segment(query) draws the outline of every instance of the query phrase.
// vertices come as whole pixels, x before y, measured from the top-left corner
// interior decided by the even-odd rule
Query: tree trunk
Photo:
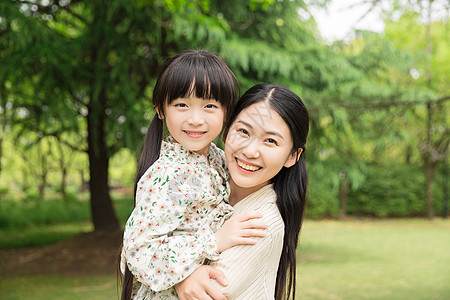
[[[442,169],[443,187],[442,216],[443,219],[447,219],[448,213],[448,174],[447,163],[445,159],[444,158]]]
[[[412,153],[412,147],[411,145],[407,145],[405,152],[405,163],[409,165],[411,163]]]
[[[434,212],[432,200],[432,184],[434,176],[435,168],[435,166],[430,162],[426,162],[425,165],[425,171],[426,175],[425,182],[426,195],[427,215],[428,219],[431,220],[434,218]]]
[[[58,140],[56,144],[59,152],[59,161],[61,169],[61,175],[60,192],[63,199],[66,199],[66,189],[67,175],[67,171],[68,167],[66,166],[69,164],[66,164],[64,152],[61,144]]]
[[[2,169],[2,165],[3,149],[3,136],[0,136],[0,183],[1,181]]]
[[[94,2],[93,9],[93,20],[91,25],[92,29],[91,34],[93,38],[90,50],[88,53],[91,63],[91,76],[89,80],[89,97],[87,121],[88,133],[88,145],[89,167],[90,176],[89,180],[91,211],[95,231],[107,231],[120,230],[119,223],[114,210],[109,192],[108,181],[109,154],[105,134],[105,112],[107,100],[106,89],[107,83],[105,82],[104,75],[106,71],[108,47],[105,43],[105,31],[107,19],[106,11],[100,2]]]
[[[61,181],[61,196],[64,198],[62,199],[66,199],[66,194],[67,176],[67,169],[64,165],[62,168]]]
[[[423,158],[425,171],[425,188],[426,196],[427,216],[430,221],[434,218],[434,213],[432,203],[432,183],[434,175],[434,165],[436,165],[432,162],[431,155],[431,132],[432,116],[431,105],[429,102],[427,105],[427,126],[426,131],[427,137],[425,150],[423,154]]]
[[[104,132],[104,111],[95,108],[95,103],[89,112],[88,119],[88,149],[90,177],[89,181],[90,189],[92,219],[95,231],[110,230],[120,230],[119,223],[115,214],[109,192],[108,181],[108,175],[109,157],[106,144]]]
[[[37,177],[40,178],[38,185],[38,200],[41,201],[44,199],[44,190],[47,183],[48,166],[46,156],[42,151],[42,140],[37,146],[38,155],[38,159],[40,163],[40,165],[38,165],[37,172]]]
[[[341,171],[340,176],[342,180],[340,191],[340,218],[344,218],[346,215],[347,207],[347,203],[349,186],[348,177],[346,173],[347,172]]]

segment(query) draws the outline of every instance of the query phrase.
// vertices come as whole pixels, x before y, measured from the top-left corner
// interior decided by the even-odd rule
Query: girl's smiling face
[[[225,155],[232,181],[239,187],[255,190],[255,191],[268,184],[273,177],[284,167],[290,167],[296,162],[297,152],[292,153],[293,143],[292,137],[289,128],[283,119],[272,109],[267,101],[263,101],[254,104],[243,110],[237,117],[230,127],[225,143]]]
[[[174,99],[170,104],[166,103],[164,107],[164,116],[160,116],[165,119],[167,127],[170,133],[175,140],[187,149],[206,156],[208,152],[210,144],[220,133],[222,129],[225,114],[225,110],[219,102],[214,99],[201,99],[194,96]]]

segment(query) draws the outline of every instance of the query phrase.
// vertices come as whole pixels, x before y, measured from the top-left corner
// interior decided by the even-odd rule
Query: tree
[[[416,131],[416,135],[420,137],[420,142],[416,146],[420,151],[424,167],[427,210],[427,215],[430,220],[435,216],[432,203],[432,184],[436,170],[440,163],[444,161],[448,153],[448,148],[450,140],[448,136],[448,118],[445,112],[448,111],[448,102],[445,96],[450,96],[450,90],[447,83],[450,79],[450,69],[444,61],[450,59],[449,43],[448,39],[441,39],[442,35],[448,30],[448,23],[443,20],[435,20],[432,15],[441,1],[417,1],[416,5],[410,10],[404,13],[397,22],[388,22],[386,30],[386,38],[392,40],[399,49],[412,49],[413,64],[410,69],[409,83],[413,83],[416,86],[434,93],[433,98],[441,97],[442,101],[432,101],[426,102],[416,115],[416,119],[422,124]],[[425,25],[420,24],[421,19],[425,19]],[[414,38],[411,38],[411,32],[414,32]]]
[[[19,88],[13,92],[14,96],[13,106],[17,109],[23,108],[30,112],[21,125],[24,130],[39,131],[44,136],[56,136],[60,142],[72,148],[87,152],[89,159],[91,204],[92,216],[95,230],[117,230],[119,226],[112,204],[108,187],[108,169],[110,157],[122,147],[139,148],[146,122],[144,111],[148,111],[148,100],[154,80],[160,69],[164,59],[185,48],[207,47],[213,44],[218,45],[226,30],[226,23],[209,10],[209,1],[130,1],[126,0],[94,1],[67,0],[58,2],[14,1],[0,3],[0,11],[2,30],[1,43],[6,44],[6,51],[2,53],[0,62],[3,67],[0,76],[1,87],[8,84]],[[86,142],[66,140],[69,135],[84,128],[79,137]],[[255,6],[258,1],[248,1]]]

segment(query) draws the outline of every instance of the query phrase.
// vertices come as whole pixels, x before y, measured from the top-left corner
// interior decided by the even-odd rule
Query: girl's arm
[[[156,177],[146,174],[139,184],[136,199],[136,206],[126,224],[124,235],[124,256],[128,267],[138,281],[146,285],[153,291],[160,291],[171,287],[184,279],[203,263],[205,258],[212,260],[218,259],[219,252],[238,244],[252,244],[256,242],[248,237],[255,236],[265,236],[264,232],[260,231],[254,232],[254,228],[266,228],[261,222],[255,224],[254,218],[261,218],[260,213],[249,213],[237,217],[233,217],[216,233],[217,239],[217,246],[215,235],[210,228],[207,215],[201,226],[194,226],[195,230],[186,230],[195,221],[190,219],[186,214],[188,207],[192,207],[194,202],[201,198],[201,186],[193,177],[192,172],[183,172],[181,168],[177,173],[166,172],[167,175]],[[176,230],[181,228],[185,230]]]
[[[223,300],[227,300],[221,291],[215,285],[211,279],[214,279],[222,285],[227,287],[228,283],[223,272],[211,266],[203,265],[197,269],[183,281],[175,285],[178,297],[181,300],[198,299],[202,300],[205,299]]]
[[[214,235],[216,239],[217,247],[217,251],[220,253],[236,245],[253,245],[257,243],[257,240],[252,237],[265,237],[266,233],[262,230],[267,228],[266,224],[259,219],[263,217],[262,213],[254,212],[248,212],[234,215],[221,226]]]
[[[136,206],[126,224],[124,235],[124,254],[128,267],[138,281],[146,285],[153,291],[159,291],[169,288],[186,277],[199,266],[200,266],[205,258],[216,259],[218,255],[214,235],[205,219],[202,225],[194,227],[190,230],[189,224],[194,223],[186,215],[186,210],[193,203],[194,199],[199,199],[201,193],[198,185],[188,184],[191,175],[181,169],[176,172],[169,170],[161,176],[156,176],[150,172],[144,175],[138,185],[138,190],[136,194]],[[183,231],[175,230],[183,227]]]
[[[178,294],[183,296],[182,300],[193,299],[254,299],[255,294],[246,294],[252,290],[248,288],[254,280],[256,276],[268,276],[267,272],[271,272],[275,276],[277,271],[279,256],[283,242],[284,230],[282,223],[269,220],[265,216],[264,221],[268,224],[269,228],[267,236],[258,239],[256,245],[241,245],[235,246],[221,253],[220,259],[211,263],[211,267],[221,271],[221,273],[215,272],[211,273],[210,269],[204,270],[203,266],[190,275],[189,277],[175,286]],[[223,284],[223,280],[217,280],[217,278],[222,278],[223,274],[226,277],[228,285]],[[275,284],[275,277],[268,281]],[[197,298],[198,295],[208,296]],[[270,263],[273,267],[268,267]]]
[[[224,273],[230,285],[224,287],[218,284],[213,280],[216,285],[228,299],[248,299],[255,298],[254,292],[260,292],[261,285],[253,286],[256,277],[260,277],[273,278],[264,280],[264,285],[269,291],[271,287],[265,285],[273,284],[273,290],[275,285],[278,265],[283,243],[284,229],[283,224],[278,222],[272,223],[267,218],[265,213],[264,220],[268,225],[267,237],[259,238],[257,243],[251,246],[243,245],[238,245],[223,252],[219,260],[211,262],[211,266],[218,268]],[[267,299],[262,296],[258,294],[258,299]],[[268,299],[271,299],[269,294]]]

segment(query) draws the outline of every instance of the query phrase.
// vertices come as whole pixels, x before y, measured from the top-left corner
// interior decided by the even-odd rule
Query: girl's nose
[[[246,146],[245,144],[242,151],[242,152],[246,157],[251,158],[259,158],[260,156],[259,147],[258,143],[256,139],[251,139]]]
[[[204,124],[204,119],[202,114],[194,111],[189,117],[188,120],[188,122],[190,125],[197,126]]]

